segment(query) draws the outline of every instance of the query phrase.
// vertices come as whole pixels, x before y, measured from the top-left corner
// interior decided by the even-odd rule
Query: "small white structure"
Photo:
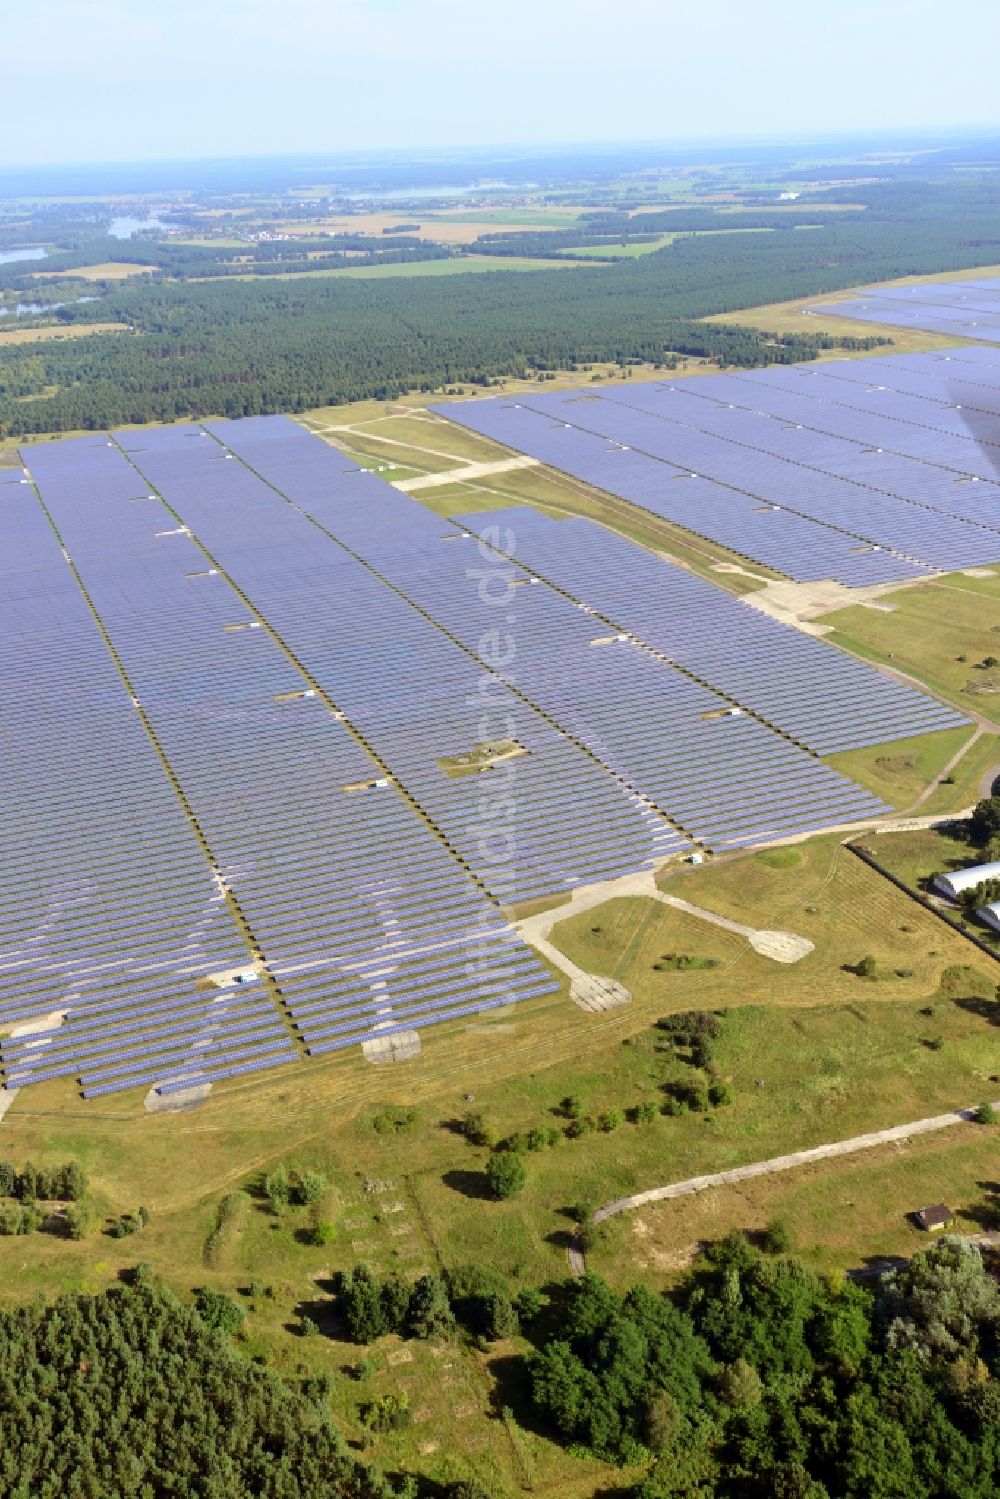
[[[976,916],[984,923],[1000,933],[1000,900],[977,909]]]
[[[986,880],[1000,879],[1000,862],[992,862],[944,874],[938,875],[933,882],[936,889],[953,900],[957,900],[962,891],[973,888]]]

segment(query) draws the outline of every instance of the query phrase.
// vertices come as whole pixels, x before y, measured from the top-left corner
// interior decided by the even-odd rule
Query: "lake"
[[[7,316],[26,316],[52,312],[61,307],[68,305],[74,305],[91,302],[98,300],[96,296],[85,295],[75,299],[71,303],[63,302],[55,302],[46,304],[27,302],[20,302],[10,306],[0,305],[0,317]]]
[[[48,255],[48,251],[43,247],[20,247],[16,249],[6,251],[0,250],[0,264],[13,263],[18,261],[43,259]]]
[[[110,236],[119,239],[128,239],[140,233],[151,230],[168,228],[166,224],[154,217],[143,219],[126,216],[113,218],[107,231]]]

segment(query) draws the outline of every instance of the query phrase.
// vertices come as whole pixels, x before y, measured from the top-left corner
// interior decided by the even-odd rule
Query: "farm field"
[[[78,279],[94,281],[107,280],[116,281],[152,273],[159,268],[155,265],[139,265],[128,262],[104,262],[98,264],[81,266],[76,268],[60,271],[38,271],[33,273],[37,278],[54,279]]]
[[[573,262],[557,260],[480,255],[466,255],[447,258],[379,265],[359,266],[307,272],[282,272],[269,276],[267,280],[283,281],[332,277],[354,279],[388,279],[449,276],[470,273],[543,271],[563,268],[568,265],[595,270],[594,266],[582,267]],[[258,281],[259,277],[250,274],[227,277],[227,281]],[[194,282],[216,279],[193,277]]]
[[[104,323],[73,325],[58,325],[39,328],[22,327],[0,328],[0,346],[64,340],[108,333],[129,331],[126,324],[109,322]],[[4,439],[4,445],[14,446]]]

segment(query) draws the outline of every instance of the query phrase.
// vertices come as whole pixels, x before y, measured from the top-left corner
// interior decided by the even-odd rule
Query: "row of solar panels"
[[[855,403],[861,410],[794,399],[817,393],[848,361],[816,366],[775,367],[740,375],[709,376],[671,382],[450,405],[440,409],[476,431],[536,456],[665,518],[797,579],[832,577],[851,585],[919,577],[929,570],[964,567],[1000,556],[995,450],[982,448],[982,428],[951,400],[945,373],[938,376],[938,410],[930,422],[928,409],[882,393]],[[892,359],[852,362],[874,383]]]
[[[324,1050],[549,991],[552,982],[456,863],[456,853],[500,900],[522,899],[639,867],[687,847],[690,834],[724,848],[874,813],[880,804],[796,746],[776,706],[798,711],[809,733],[838,728],[837,704],[808,718],[818,664],[855,673],[854,690],[903,693],[879,722],[921,733],[930,704],[594,527],[576,526],[576,581],[556,575],[570,530],[532,516],[531,561],[562,593],[515,568],[396,493],[282,418],[132,434],[131,461],[104,439],[32,448],[33,477],[221,873],[311,1050]],[[243,1054],[248,1020],[262,1058],[291,1045],[273,1006],[274,1033],[242,1002],[232,1007],[195,992],[188,1027],[176,978],[236,965],[206,953],[200,928],[175,912],[145,926],[156,879],[145,883],[125,827],[94,775],[51,805],[33,809],[62,875],[40,864],[15,925],[43,1005],[71,1015],[41,1046],[13,1047],[24,1077],[79,1064],[88,1090],[131,1085],[166,1060],[180,1078],[259,1064]],[[104,752],[105,700],[124,706],[140,741],[127,743],[121,790],[129,812],[145,809],[145,784],[129,780],[137,760],[168,789],[163,818],[193,838],[63,559],[39,578],[37,534],[12,572],[33,580],[12,593],[23,649],[16,682],[68,628],[51,603],[64,594],[80,603],[72,721],[94,758]],[[707,664],[656,638],[659,624],[691,619],[693,582],[706,615],[685,649],[738,611],[733,656],[760,622],[770,632],[735,684],[722,681],[728,650]],[[446,775],[446,763],[490,739],[515,743],[516,841],[511,843],[502,775]],[[630,639],[602,644],[594,609],[614,619],[600,586],[618,568],[617,603],[631,601]],[[66,874],[104,877],[112,844],[124,861],[90,913]],[[780,695],[735,711],[784,647]],[[476,658],[500,624],[520,645],[511,667]],[[126,1072],[103,1073],[120,1023],[135,1046]],[[39,720],[38,761],[67,719],[53,709]],[[51,903],[52,920],[38,933],[23,924],[38,891]],[[227,905],[212,885],[211,920],[237,938]],[[118,965],[137,982],[132,1012],[115,977]],[[157,1046],[164,1036],[187,1035],[190,1056]],[[116,900],[133,869],[136,911]],[[147,955],[130,945],[145,930],[154,944]],[[251,465],[227,460],[219,435]],[[331,699],[356,730],[356,739],[329,709]],[[177,895],[198,885],[185,868]],[[799,656],[800,642],[820,652],[813,662]],[[437,837],[396,787],[422,808]]]
[[[904,328],[910,327],[951,336],[996,342],[1000,342],[1000,285],[994,277],[969,281],[926,284],[902,287],[874,287],[866,289],[860,296],[820,309],[824,314]]]
[[[614,651],[593,643],[608,632],[560,592],[512,565],[502,566],[408,497],[390,492],[368,474],[344,472],[331,487],[322,456],[327,447],[287,424],[289,448],[314,447],[317,467],[311,472],[301,463],[292,489],[283,445],[267,422],[216,429],[255,470],[277,486],[388,583],[443,628],[473,656],[499,626],[510,641],[510,662],[495,669],[611,770],[636,794],[654,803],[685,832],[718,848],[775,837],[811,818],[813,827],[876,813],[881,805],[770,728],[745,714],[730,716],[731,703],[632,642],[616,643]],[[424,759],[404,770],[425,804],[438,816],[444,782]],[[519,823],[527,759],[516,760]],[[661,589],[681,576],[651,559],[657,568]],[[557,831],[557,847],[567,847],[571,830],[563,818]],[[432,734],[440,710],[436,705],[425,731]],[[523,743],[513,719],[506,737]],[[412,712],[424,714],[420,690]],[[647,555],[622,542],[639,561]],[[386,757],[396,766],[395,749]]]
[[[299,963],[322,958],[328,984],[345,969],[365,994],[364,954],[390,954],[401,977],[426,949],[449,944],[440,976],[473,1013],[481,999],[494,1006],[498,990],[493,948],[514,941],[535,993],[557,987],[420,818],[391,785],[348,795],[345,785],[371,786],[380,768],[312,692],[306,680],[263,629],[237,628],[258,622],[116,449],[86,440],[31,450],[32,471],[71,558],[224,878],[268,956],[285,946]],[[138,957],[123,958],[122,947],[136,943],[135,923],[120,901],[103,933],[111,962],[124,962],[132,988],[121,1002],[118,989],[70,990],[47,977],[67,953],[76,971],[96,937],[78,901],[60,901],[53,921],[27,945],[26,959],[51,1004],[69,1016],[44,1036],[4,1043],[9,1085],[64,1075],[81,1075],[87,1097],[153,1080],[163,1091],[288,1060],[298,1054],[280,1013],[262,986],[232,988],[230,1002],[177,990],[175,969],[183,961],[196,975],[248,963],[246,948],[219,958],[190,947],[169,915],[172,871],[162,867],[163,880],[151,890],[165,908],[163,926],[149,922],[171,971],[136,979]],[[440,1005],[407,991],[397,1012],[381,982],[378,1008],[359,1002],[338,1039],[347,1044],[441,1019]],[[100,841],[81,847],[76,835],[88,796],[67,796],[41,831],[64,863],[79,856],[98,872],[106,852]],[[118,696],[143,743],[127,745],[126,761],[153,765],[166,792],[169,817],[184,830],[185,817],[88,614],[88,636],[110,667]],[[200,853],[196,854],[220,916],[237,933]],[[115,818],[95,766],[90,767],[101,818]],[[64,709],[48,716],[43,739],[71,728]],[[124,851],[142,889],[142,855],[130,845]],[[466,972],[477,963],[490,981],[469,986]],[[12,1000],[12,1018],[23,1018],[22,990]],[[61,571],[82,605],[82,596],[60,556]],[[129,811],[144,804],[143,791],[129,794]],[[42,868],[35,884],[45,890],[52,874]],[[35,618],[44,631],[48,599]],[[99,714],[95,750],[108,749],[101,739]]]
[[[144,997],[166,995],[189,1024],[188,1035],[171,1052],[170,1068],[179,1075],[194,1059],[193,1041],[211,1021],[217,1046],[237,1044],[235,1017],[220,1013],[199,978],[247,966],[249,955],[98,631],[47,518],[20,474],[0,484],[4,544],[0,549],[0,634],[4,640],[0,677],[6,700],[0,727],[0,855],[4,871],[4,899],[0,922],[0,1023],[31,1028],[31,1032],[3,1042],[9,1087],[50,1071],[61,1075],[71,1055],[70,1072],[88,1080],[108,1066],[128,1068],[129,1083],[156,1083],[166,1074],[142,1063],[154,1044],[155,1017],[144,1017]],[[67,1049],[68,1014],[123,1016],[136,1053],[122,1060],[122,1041],[109,1034],[84,1058]],[[272,1044],[284,1044],[284,1025],[270,1007]]]

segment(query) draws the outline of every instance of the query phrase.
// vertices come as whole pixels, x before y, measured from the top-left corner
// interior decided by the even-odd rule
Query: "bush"
[[[549,1132],[545,1129],[536,1127],[529,1131],[524,1138],[524,1143],[527,1150],[533,1152],[539,1151],[547,1147],[549,1143]]]
[[[9,1160],[0,1160],[0,1198],[14,1195],[16,1178],[13,1163]]]
[[[308,1230],[308,1240],[311,1245],[318,1247],[322,1247],[333,1243],[336,1237],[335,1225],[330,1220],[319,1220]]]
[[[763,1231],[760,1237],[761,1246],[767,1254],[778,1255],[789,1254],[793,1248],[794,1241],[790,1227],[784,1219],[777,1218],[770,1221]]]
[[[411,1416],[407,1395],[403,1393],[396,1394],[390,1392],[361,1407],[361,1421],[369,1430],[380,1433],[402,1430],[411,1423]]]
[[[586,1116],[572,1119],[565,1131],[566,1137],[570,1139],[580,1138],[594,1131],[596,1123],[592,1116]]]
[[[576,1236],[580,1250],[585,1254],[591,1252],[596,1245],[599,1233],[598,1226],[590,1219],[579,1226]]]
[[[476,1146],[492,1147],[495,1142],[495,1134],[487,1125],[483,1114],[477,1110],[465,1114],[462,1123],[462,1132],[468,1141]]]
[[[658,1106],[654,1100],[643,1100],[640,1104],[636,1106],[634,1113],[635,1123],[646,1123],[650,1122],[658,1117],[660,1111]]]
[[[582,1099],[577,1095],[567,1095],[561,1102],[561,1110],[564,1116],[569,1119],[578,1119],[583,1115],[584,1107]]]
[[[615,1108],[604,1112],[599,1116],[598,1124],[601,1131],[607,1133],[613,1132],[625,1122],[625,1116],[622,1110]]]
[[[11,1202],[2,1202],[0,1206],[0,1236],[17,1236],[29,1234],[39,1228],[42,1223],[42,1215],[31,1205],[21,1205]]]
[[[84,1201],[71,1201],[67,1207],[63,1219],[66,1233],[71,1239],[78,1240],[84,1238],[89,1229],[92,1221],[92,1215],[89,1204]]]
[[[232,1334],[237,1332],[243,1323],[245,1311],[237,1302],[227,1295],[210,1287],[201,1287],[195,1291],[195,1308],[204,1323],[214,1330]]]
[[[313,1171],[306,1171],[297,1175],[293,1191],[294,1200],[298,1205],[311,1206],[317,1203],[325,1190],[327,1185],[326,1178],[320,1173]]]
[[[726,1106],[732,1103],[733,1096],[731,1086],[723,1080],[715,1080],[708,1087],[708,1100],[712,1107],[719,1107]]]
[[[877,964],[875,958],[869,954],[863,957],[855,964],[854,969],[855,973],[859,978],[866,979],[874,979],[877,975]]]
[[[405,1328],[409,1336],[426,1339],[443,1335],[451,1331],[454,1325],[454,1319],[445,1283],[439,1274],[423,1275],[414,1285],[408,1299]]]
[[[291,1188],[287,1170],[282,1164],[264,1177],[263,1189],[272,1210],[278,1214],[282,1213],[290,1201]]]
[[[505,1200],[513,1197],[524,1187],[527,1177],[527,1171],[523,1160],[518,1153],[507,1151],[497,1151],[490,1158],[487,1168],[487,1176],[491,1190],[498,1199]]]
[[[984,1125],[993,1125],[997,1123],[997,1111],[991,1103],[987,1102],[983,1102],[978,1107],[975,1114],[975,1122]]]
[[[385,1134],[402,1133],[412,1128],[417,1124],[419,1117],[415,1110],[386,1105],[372,1118],[372,1127],[377,1134]]]

